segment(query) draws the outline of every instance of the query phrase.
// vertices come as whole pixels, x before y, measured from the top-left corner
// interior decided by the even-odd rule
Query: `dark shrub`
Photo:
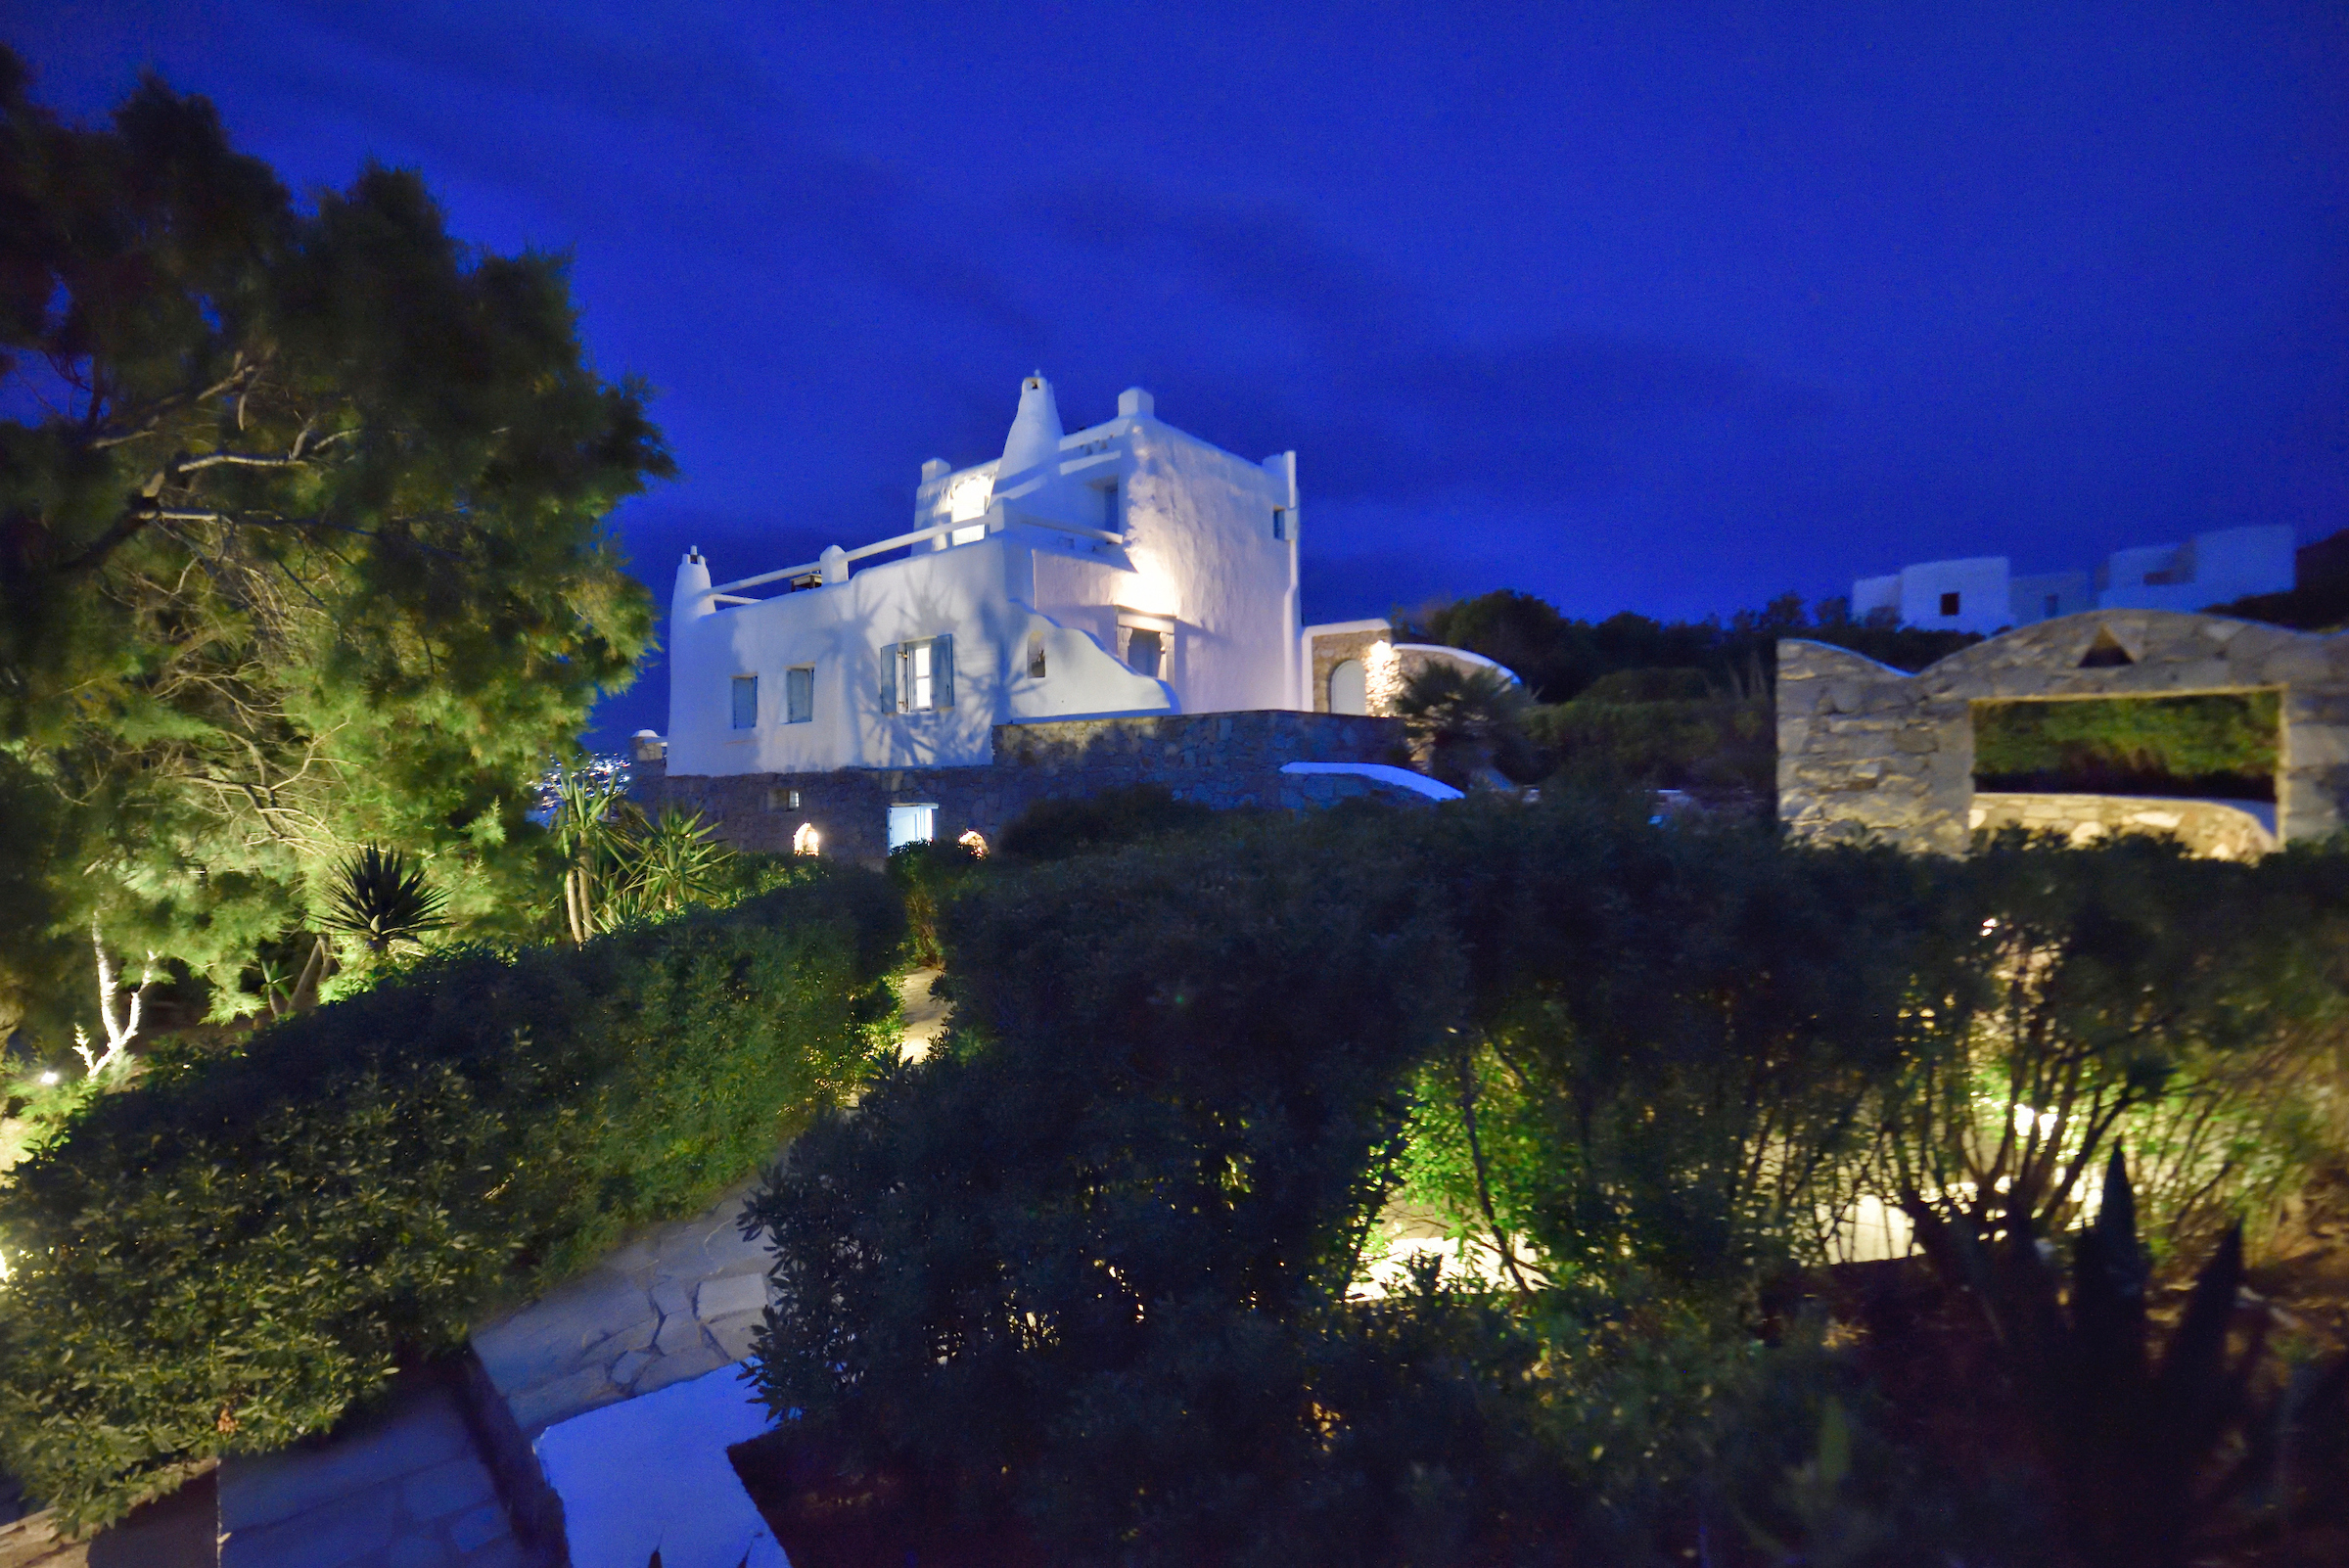
[[[9,1470],[77,1525],[111,1519],[215,1454],[271,1450],[326,1426],[388,1379],[397,1359],[451,1343],[490,1300],[575,1269],[635,1222],[689,1211],[747,1171],[870,1070],[892,1003],[882,979],[902,942],[898,899],[878,875],[830,868],[732,908],[513,957],[473,949],[438,955],[359,995],[267,1029],[236,1056],[165,1063],[135,1087],[107,1097],[0,1189],[0,1228],[14,1269],[0,1340],[0,1453]]]
[[[1006,856],[1035,861],[1056,860],[1099,850],[1124,846],[1163,835],[1196,831],[1214,824],[1219,814],[1207,805],[1179,800],[1162,785],[1139,785],[1104,791],[1085,798],[1038,801],[1004,829],[1000,850]]]

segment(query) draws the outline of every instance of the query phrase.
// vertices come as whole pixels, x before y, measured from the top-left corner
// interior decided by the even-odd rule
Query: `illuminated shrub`
[[[133,1088],[109,1096],[0,1189],[0,1226],[14,1269],[0,1334],[0,1463],[72,1522],[100,1522],[171,1486],[211,1455],[282,1448],[383,1386],[400,1358],[451,1344],[488,1301],[574,1270],[633,1223],[689,1211],[753,1169],[820,1107],[837,1102],[870,1068],[892,1004],[883,979],[903,938],[898,902],[882,878],[853,870],[814,875],[732,908],[511,957],[475,949],[438,955],[363,993],[263,1031],[236,1055],[165,1062]]]

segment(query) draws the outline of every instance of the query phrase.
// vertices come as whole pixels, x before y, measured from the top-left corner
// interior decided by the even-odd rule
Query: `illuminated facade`
[[[814,562],[714,584],[710,563],[695,550],[678,567],[672,600],[668,772],[671,775],[801,774],[834,769],[964,766],[991,762],[994,726],[1083,718],[1312,708],[1300,663],[1295,453],[1249,463],[1157,420],[1148,392],[1124,392],[1115,419],[1064,434],[1049,382],[1027,379],[1001,458],[967,469],[925,464],[910,532],[852,551],[833,546]]]

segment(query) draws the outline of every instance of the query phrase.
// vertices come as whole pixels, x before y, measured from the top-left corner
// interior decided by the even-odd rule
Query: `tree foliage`
[[[417,175],[369,164],[348,187],[296,202],[264,164],[232,149],[211,105],[148,78],[102,127],[69,125],[30,101],[23,65],[0,54],[0,792],[39,801],[3,875],[37,884],[29,924],[11,921],[0,960],[0,1026],[31,1007],[63,963],[51,936],[99,921],[114,941],[186,963],[237,1011],[238,978],[259,948],[292,929],[316,929],[323,871],[362,842],[392,842],[434,861],[453,915],[480,924],[524,857],[528,780],[543,756],[566,747],[598,691],[625,684],[651,631],[647,594],[625,575],[602,522],[617,502],[671,469],[635,382],[606,383],[585,363],[560,256],[492,254],[455,240]]]
[[[1844,599],[1829,599],[1808,609],[1797,595],[1782,595],[1762,609],[1697,622],[1664,622],[1627,611],[1594,623],[1568,617],[1538,596],[1506,588],[1466,600],[1438,604],[1397,619],[1405,639],[1461,647],[1493,659],[1518,674],[1538,703],[1568,702],[1612,673],[1679,669],[1701,673],[1711,686],[1741,698],[1761,695],[1775,665],[1775,644],[1783,636],[1826,641],[1901,669],[1916,669],[1978,639],[1978,635],[1892,626],[1851,617]]]

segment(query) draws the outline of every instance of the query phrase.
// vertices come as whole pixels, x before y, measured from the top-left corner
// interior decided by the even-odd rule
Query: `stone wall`
[[[1155,783],[1178,797],[1224,808],[1243,807],[1298,808],[1361,796],[1425,803],[1408,790],[1350,775],[1282,775],[1281,765],[1297,761],[1407,762],[1407,741],[1401,720],[1352,715],[1260,711],[999,725],[992,731],[993,762],[984,766],[670,777],[661,763],[638,763],[634,793],[651,810],[668,805],[701,811],[739,849],[784,853],[803,823],[814,826],[824,854],[869,863],[886,858],[888,807],[904,804],[936,805],[935,836],[949,841],[975,829],[991,844],[1011,821],[1040,800],[1081,798],[1113,788]]]
[[[1329,678],[1337,665],[1348,660],[1367,663],[1370,650],[1380,644],[1393,642],[1393,631],[1383,628],[1322,634],[1313,638],[1311,645],[1311,684],[1315,712],[1329,713]]]
[[[1968,821],[1974,831],[1994,832],[2010,827],[2064,834],[2073,844],[2088,844],[2112,833],[2133,832],[2175,836],[2194,854],[2239,860],[2255,859],[2278,847],[2272,827],[2273,807],[2264,803],[2055,793],[1975,792]]]
[[[1825,644],[1791,639],[1778,643],[1777,698],[1779,816],[1795,833],[1832,839],[1876,836],[1912,848],[1961,853],[1969,842],[1973,800],[1973,703],[1984,701],[2172,696],[2272,689],[2280,692],[2282,728],[2276,836],[2280,843],[2325,835],[2349,824],[2349,633],[2313,634],[2226,618],[2154,611],[2099,611],[2041,623],[1964,649],[1912,675]]]

